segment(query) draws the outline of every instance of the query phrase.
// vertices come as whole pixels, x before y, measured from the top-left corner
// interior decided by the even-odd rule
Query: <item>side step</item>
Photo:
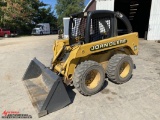
[[[63,83],[62,78],[55,73],[51,71],[51,70],[47,68],[39,61],[35,58],[31,61],[31,62],[24,75],[23,80],[28,92],[32,103],[35,108],[36,108],[38,112],[38,116],[41,117],[45,115],[63,108],[64,107],[71,103],[71,101],[69,97],[65,87]]]

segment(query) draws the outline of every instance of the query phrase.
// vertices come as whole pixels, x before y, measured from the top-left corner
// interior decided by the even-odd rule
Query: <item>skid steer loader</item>
[[[96,10],[98,11],[76,13],[70,16],[69,31],[69,39],[59,40],[56,41],[53,47],[54,57],[52,63],[51,68],[46,67],[39,61],[35,58],[32,60],[29,66],[24,75],[23,80],[30,96],[32,103],[37,109],[39,117],[43,116],[47,114],[60,109],[66,106],[71,103],[71,101],[66,90],[66,86],[73,85],[82,95],[89,96],[95,94],[100,91],[104,83],[106,75],[110,81],[113,81],[114,83],[121,84],[127,82],[132,77],[132,71],[134,67],[133,62],[130,55],[138,55],[138,33],[133,33],[131,25],[129,21],[125,15],[119,12],[115,12],[104,10]],[[117,20],[122,21],[126,27],[127,33],[123,35],[118,35]]]

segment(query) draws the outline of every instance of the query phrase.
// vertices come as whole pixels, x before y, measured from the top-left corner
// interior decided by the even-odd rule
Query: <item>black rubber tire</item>
[[[43,35],[43,32],[40,32],[40,35]]]
[[[86,96],[89,96],[95,94],[100,91],[104,83],[105,79],[105,72],[102,66],[98,63],[94,61],[89,61],[91,60],[83,62],[76,67],[73,77],[73,84],[76,89],[82,94]],[[91,70],[95,70],[99,73],[100,77],[100,81],[99,81],[97,86],[95,88],[91,89],[87,87],[86,82],[85,84],[86,79],[85,79],[87,75],[90,71],[93,71]]]
[[[134,66],[132,59],[130,56],[123,54],[117,54],[113,56],[112,56],[110,60],[109,61],[108,65],[107,66],[107,71],[106,71],[108,79],[113,82],[117,84],[122,84],[128,81],[129,81],[132,76],[132,73]],[[124,63],[127,62],[129,64],[130,68],[130,69],[127,75],[125,76],[127,77],[122,78],[119,73],[120,72],[120,68],[123,63]]]
[[[10,36],[7,34],[5,34],[4,37],[7,38]]]

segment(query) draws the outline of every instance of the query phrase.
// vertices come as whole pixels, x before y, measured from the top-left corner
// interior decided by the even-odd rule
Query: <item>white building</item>
[[[144,38],[147,40],[160,40],[160,1],[158,0],[91,0],[85,8],[84,11],[101,10],[106,10],[119,11],[125,14],[129,19],[132,25],[133,29],[134,32],[138,32],[139,33],[139,37]],[[123,28],[123,24],[118,27]]]

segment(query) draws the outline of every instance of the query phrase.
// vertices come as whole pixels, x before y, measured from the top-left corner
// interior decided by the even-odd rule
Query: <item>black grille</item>
[[[72,38],[80,37],[83,38],[85,37],[85,32],[86,22],[86,18],[74,18],[72,24],[72,28],[71,32]]]
[[[91,19],[90,35],[90,41],[95,41],[104,39],[110,37],[110,31],[111,25],[111,21],[109,17],[100,17],[102,18],[97,18]]]
[[[89,39],[90,42],[104,39],[110,37],[111,20],[111,18],[109,17],[98,17],[100,18],[95,18],[91,19],[90,24],[90,38],[89,36],[90,41]],[[86,23],[87,19],[85,18],[74,18],[72,24],[71,34],[72,38],[71,36],[72,39],[83,40],[85,37],[86,24],[87,22]]]

